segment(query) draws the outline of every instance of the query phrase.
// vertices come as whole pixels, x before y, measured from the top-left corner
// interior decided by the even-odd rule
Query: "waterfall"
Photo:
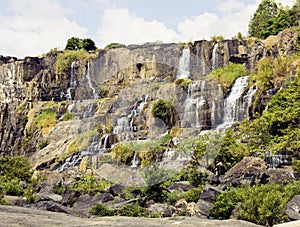
[[[93,117],[96,111],[97,107],[97,103],[91,102],[91,104],[90,102],[84,111],[82,118],[88,118]]]
[[[95,89],[92,84],[90,74],[90,65],[88,61],[87,67],[87,71],[86,76],[88,83],[90,89],[92,90],[93,96],[94,99],[98,99],[99,97],[96,92]]]
[[[185,127],[194,127],[198,128],[201,127],[200,119],[200,115],[203,110],[204,110],[204,106],[206,103],[205,96],[204,98],[203,93],[205,89],[206,81],[197,81],[188,85],[188,96],[185,102],[185,106],[184,115],[182,126]],[[188,124],[190,125],[185,125]]]
[[[211,69],[214,70],[218,68],[218,62],[217,55],[218,45],[219,47],[218,43],[216,43],[213,48],[212,56],[211,65]]]
[[[182,50],[182,54],[180,58],[179,63],[177,75],[176,79],[188,79],[190,76],[190,49],[188,48],[186,48]]]
[[[131,133],[135,131],[134,120],[140,115],[148,101],[149,94],[146,94],[143,99],[139,104],[134,106],[130,113],[126,116],[124,116],[118,119],[117,122],[116,126],[114,128],[113,133],[116,134],[120,134],[125,133],[125,140],[129,140],[130,138]]]
[[[192,152],[180,152],[173,148],[171,148],[165,150],[162,157],[160,161],[158,161],[158,165],[161,167],[168,168],[178,169],[185,166],[190,162],[192,154],[190,153]]]
[[[63,170],[71,169],[76,166],[79,166],[82,159],[86,156],[97,156],[102,155],[109,146],[109,134],[106,134],[99,139],[98,135],[93,136],[92,142],[90,144],[86,149],[80,152],[76,152],[74,153],[65,160],[63,164],[62,164],[56,169],[60,172],[65,171]]]
[[[243,98],[243,108],[244,112],[243,119],[238,119],[241,120],[242,120],[248,117],[249,117],[250,113],[249,115],[249,110],[252,105],[253,99],[253,97],[257,90],[255,86],[251,86],[247,93]]]
[[[242,96],[244,92],[244,90],[248,84],[248,76],[244,76],[246,77],[241,77],[237,78],[233,86],[229,95],[225,100],[224,105],[224,112],[223,123],[231,123],[242,119],[240,116],[243,116],[243,104],[241,99],[243,98]]]
[[[75,67],[76,61],[73,61],[71,64],[71,73],[70,84],[67,91],[67,99],[70,100],[73,98],[72,95],[72,90],[74,90],[75,89],[77,85],[75,71]]]
[[[129,167],[133,168],[137,168],[139,164],[139,161],[140,163],[138,156],[137,158],[137,154],[136,151],[131,162],[131,166]]]

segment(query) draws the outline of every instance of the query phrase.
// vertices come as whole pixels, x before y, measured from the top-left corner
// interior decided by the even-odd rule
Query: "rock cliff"
[[[137,45],[122,46],[104,50],[99,50],[94,58],[87,60],[76,60],[66,67],[63,72],[57,73],[55,66],[59,53],[47,55],[43,57],[27,57],[21,60],[15,58],[0,56],[0,149],[1,153],[13,155],[23,154],[31,156],[33,162],[38,166],[56,162],[69,155],[68,150],[71,145],[82,133],[90,131],[101,131],[101,135],[95,136],[92,132],[87,143],[97,142],[98,146],[105,149],[118,141],[127,140],[143,140],[155,138],[170,129],[169,125],[151,115],[152,101],[159,99],[168,100],[175,108],[173,125],[199,132],[203,130],[216,128],[224,122],[226,104],[225,100],[229,94],[216,82],[203,80],[212,70],[232,63],[245,64],[250,72],[254,69],[258,60],[265,56],[276,57],[295,53],[294,43],[296,39],[294,34],[287,31],[278,35],[276,42],[271,45],[263,42],[253,42],[242,40],[226,40],[217,42],[199,41],[187,45],[152,43]],[[248,100],[246,84],[237,100],[245,107],[233,120],[241,120],[251,115],[251,99]],[[55,112],[55,122],[45,130],[45,121],[41,128],[36,117],[46,112]],[[175,84],[176,79],[186,78],[179,69],[181,60],[183,60],[185,69],[192,83],[186,86],[181,87]],[[105,134],[114,135],[105,141]],[[87,149],[88,144],[80,150]],[[67,116],[73,116],[66,120]]]

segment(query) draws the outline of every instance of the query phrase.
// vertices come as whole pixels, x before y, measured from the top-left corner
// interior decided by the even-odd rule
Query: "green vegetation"
[[[22,128],[26,128],[25,127],[28,121],[28,116],[26,115],[22,115],[21,118],[21,124]]]
[[[43,139],[39,142],[39,146],[38,144],[39,148],[39,149],[43,149],[44,148],[48,145],[48,141]]]
[[[58,55],[57,59],[55,63],[55,72],[58,76],[59,75],[63,73],[70,68],[72,62],[76,60],[84,61],[84,60],[88,61],[90,59],[94,57],[94,55],[93,54],[89,54],[86,50],[82,49],[81,49],[77,51],[71,50],[66,50]]]
[[[192,81],[189,79],[177,79],[175,82],[176,85],[182,88],[187,88],[188,86]]]
[[[74,37],[73,37],[69,39],[68,38],[67,43],[65,49],[66,50],[78,50],[83,49],[88,52],[91,51],[93,51],[97,49],[95,44],[94,41],[89,38],[81,39]]]
[[[104,180],[97,180],[95,176],[94,175],[84,174],[82,175],[81,175],[79,179],[76,179],[76,180],[71,187],[74,190],[82,190],[91,191],[100,190],[104,190],[111,185],[111,182]]]
[[[169,101],[161,99],[156,100],[158,101],[153,102],[153,104],[152,113],[154,117],[159,118],[165,122],[167,124],[165,125],[170,125],[174,124],[175,116],[174,111],[175,111],[173,106]]]
[[[54,112],[48,111],[44,111],[35,117],[35,119],[34,123],[40,131],[40,129],[43,129],[53,127],[56,123],[56,113]]]
[[[124,44],[114,43],[115,42],[111,43],[104,47],[106,48],[103,49],[109,49],[113,47],[121,46]]]
[[[94,215],[101,216],[99,217],[108,216],[112,216],[116,215],[115,211],[107,206],[106,204],[96,204],[96,205],[92,207],[90,213]]]
[[[257,9],[252,17],[248,27],[248,31],[249,35],[259,38],[264,39],[271,35],[275,35],[287,28],[299,25],[300,9],[300,1],[298,0],[296,2],[292,8],[284,8],[281,4],[277,5],[274,0],[262,0]]]
[[[33,189],[36,185],[38,181],[37,179],[33,179],[32,176],[33,173],[31,169],[32,167],[30,163],[27,158],[23,157],[24,156],[12,157],[5,156],[0,158],[0,188],[2,192],[0,194],[0,204],[5,204],[2,199],[5,194],[9,195],[18,196],[25,196],[28,202],[35,202],[37,198],[33,195],[34,191]]]
[[[67,121],[75,119],[74,118],[74,114],[69,112],[66,112],[63,116],[63,121]]]
[[[247,70],[245,66],[240,64],[229,64],[223,68],[219,68],[215,70],[214,70],[208,75],[208,79],[215,80],[219,83],[228,91],[230,90],[230,89],[233,85],[235,81],[238,77],[242,77],[247,75]]]
[[[238,217],[240,219],[249,221],[261,225],[272,226],[277,223],[280,223],[287,220],[287,217],[285,213],[286,207],[287,202],[291,200],[293,196],[299,194],[300,190],[300,182],[297,181],[286,186],[278,185],[274,184],[264,185],[257,185],[252,187],[238,188],[232,188],[226,191],[224,191],[217,197],[215,202],[211,210],[211,215],[220,219],[228,219],[230,216],[233,209],[237,209]]]

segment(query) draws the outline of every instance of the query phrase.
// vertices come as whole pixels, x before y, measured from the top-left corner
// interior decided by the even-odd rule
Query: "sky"
[[[0,0],[0,55],[22,58],[26,56],[38,56],[49,51],[54,48],[62,49],[66,46],[67,39],[72,37],[91,38],[99,48],[103,48],[108,44],[114,42],[125,44],[139,44],[158,41],[169,42],[186,42],[205,39],[209,40],[213,35],[221,35],[227,38],[231,38],[241,32],[245,37],[250,19],[261,0],[149,0],[26,0]],[[284,5],[292,6],[295,0],[279,0]]]

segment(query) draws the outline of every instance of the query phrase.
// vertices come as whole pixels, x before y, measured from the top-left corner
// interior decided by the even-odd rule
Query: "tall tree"
[[[277,17],[278,13],[278,7],[274,0],[262,0],[254,14],[249,24],[249,28],[248,32],[250,36],[253,36],[259,38],[263,38],[263,39],[267,37],[271,34],[271,32],[269,28],[272,24],[275,18]]]

